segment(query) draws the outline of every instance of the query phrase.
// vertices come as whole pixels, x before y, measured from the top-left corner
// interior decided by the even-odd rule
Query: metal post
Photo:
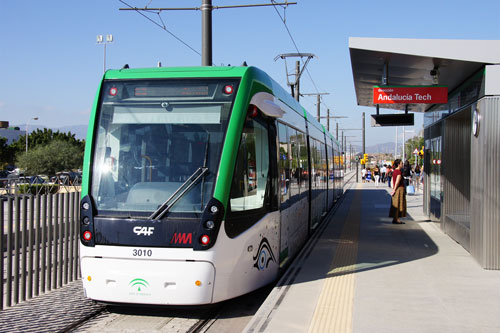
[[[28,152],[28,137],[29,135],[28,130],[29,122],[32,120],[38,120],[38,117],[33,117],[35,118],[31,118],[27,121],[26,128],[26,134],[25,132],[26,139],[25,137],[26,141],[25,145],[26,151],[26,155]]]
[[[403,126],[403,149],[402,147],[403,151],[402,150],[403,163],[406,159],[405,146],[405,126]]]
[[[338,142],[338,134],[339,128],[338,127],[338,123],[336,123],[336,139]]]
[[[341,137],[341,155],[343,159],[343,163],[345,166],[345,159],[344,142],[344,133],[342,130]],[[344,167],[341,168],[344,169]]]
[[[358,176],[359,172],[358,165],[359,167],[359,162],[356,162],[356,183],[360,182],[359,181],[359,180]]]
[[[327,131],[330,132],[330,126],[329,128],[330,118],[330,111],[331,110],[327,109]]]
[[[33,296],[33,267],[34,243],[33,245],[34,237],[34,197],[30,195],[28,203],[29,204],[28,209],[29,220],[28,221],[28,228],[25,232],[27,233],[28,244],[26,246],[25,250],[28,256],[27,261],[27,293],[26,298],[30,300]]]
[[[362,117],[362,140],[363,148],[362,146],[363,152],[363,156],[366,152],[365,148],[365,112],[363,112]]]
[[[320,94],[317,94],[317,119],[319,123],[320,121]]]
[[[213,8],[211,0],[202,0],[201,10],[202,14],[202,66],[212,66],[212,12]]]
[[[350,161],[349,165],[349,168],[352,169],[352,145],[350,142],[349,149],[349,163]]]
[[[347,149],[346,138],[344,132],[343,133],[343,144],[344,148],[343,146],[344,156],[344,173],[346,172],[347,168],[347,164],[346,162],[347,158],[346,147]]]
[[[4,231],[5,233],[4,224],[4,204],[3,199],[0,203],[0,230],[2,230],[2,234],[0,237],[0,248],[2,252],[2,254],[0,257],[0,267],[2,274],[0,278],[0,310],[3,310],[4,306],[3,304],[4,300],[4,248],[5,244],[4,243]],[[10,234],[8,234],[7,237],[10,237]]]
[[[295,92],[295,97],[296,101],[299,101],[300,91],[300,61],[296,61],[296,75]]]
[[[6,306],[9,307],[12,305],[12,276],[13,270],[12,272],[13,261],[12,263],[13,253],[12,238],[14,226],[14,220],[13,199],[9,196],[7,203],[7,214],[8,212],[7,219],[7,236],[8,234],[7,241],[7,266],[6,273],[7,271],[6,282]]]
[[[107,72],[106,71],[106,43],[104,43],[104,53],[103,68],[103,73]]]
[[[396,131],[395,144],[395,148],[394,161],[397,157],[397,153],[398,141],[398,128],[396,125]]]

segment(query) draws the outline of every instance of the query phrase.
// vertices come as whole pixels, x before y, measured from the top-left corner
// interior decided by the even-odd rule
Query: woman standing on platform
[[[394,163],[394,169],[392,177],[393,189],[391,193],[392,201],[389,216],[393,218],[392,223],[395,224],[404,224],[404,222],[400,221],[400,217],[406,217],[406,211],[407,205],[406,201],[405,184],[402,174],[403,163],[400,159],[396,159]]]

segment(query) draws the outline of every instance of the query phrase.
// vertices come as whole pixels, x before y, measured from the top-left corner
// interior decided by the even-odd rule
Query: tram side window
[[[300,180],[301,196],[307,196],[309,185],[309,171],[308,156],[308,152],[306,142],[306,137],[304,133],[298,131],[299,149],[299,160],[300,176]]]
[[[295,203],[298,199],[300,192],[299,183],[300,175],[299,152],[299,145],[298,134],[296,130],[288,127],[289,141],[291,146],[290,167],[290,204]]]
[[[265,207],[265,200],[268,192],[269,174],[269,147],[268,132],[266,126],[252,119],[247,121],[244,128],[237,157],[236,167],[234,173],[230,197],[230,206],[232,212],[237,212],[260,209]]]
[[[318,145],[317,141],[311,138],[310,139],[310,147],[311,165],[312,169],[311,170],[311,182],[312,182],[311,186],[313,193],[313,197],[315,196],[316,192],[315,190],[319,188],[319,181],[318,176],[319,168],[318,151],[317,153]]]
[[[289,206],[290,188],[290,171],[289,167],[290,157],[290,149],[287,132],[287,126],[283,124],[279,123],[278,127],[279,143],[279,171],[280,193],[280,197],[281,205],[282,209],[283,209]]]
[[[334,170],[334,153],[333,142],[331,147],[330,145],[328,148],[328,162],[329,166],[328,170],[329,174],[329,187],[330,189],[335,187],[334,184],[335,177]]]
[[[321,142],[320,145],[321,149],[320,153],[321,157],[321,187],[322,189],[326,189],[327,179],[327,164],[326,147],[325,143]]]

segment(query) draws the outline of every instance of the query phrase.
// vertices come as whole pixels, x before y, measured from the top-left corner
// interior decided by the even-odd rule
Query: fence
[[[0,200],[0,229],[2,233],[0,240],[0,248],[2,252],[0,259],[0,267],[2,274],[0,286],[0,310],[31,298],[45,292],[61,287],[70,282],[80,278],[78,257],[79,229],[79,211],[80,193],[74,189],[71,193],[67,188],[64,193],[37,195],[14,195],[4,196]]]

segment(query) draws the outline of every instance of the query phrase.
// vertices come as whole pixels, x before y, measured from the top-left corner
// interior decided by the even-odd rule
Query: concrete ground
[[[318,231],[318,239],[307,246],[303,255],[290,268],[291,274],[286,274],[271,293],[252,320],[245,328],[245,332],[500,332],[500,271],[483,270],[466,250],[448,236],[442,232],[438,224],[429,221],[422,212],[422,191],[407,197],[408,213],[404,225],[394,225],[388,216],[390,197],[387,185],[381,184],[378,188],[372,183],[359,183],[349,191],[335,213],[324,227]]]

